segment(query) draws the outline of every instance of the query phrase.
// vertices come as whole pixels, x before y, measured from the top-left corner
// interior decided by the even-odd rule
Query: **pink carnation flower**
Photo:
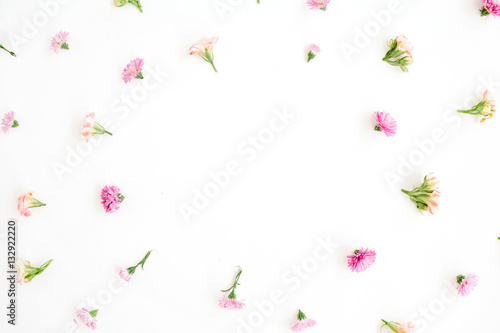
[[[299,311],[297,317],[297,322],[293,325],[292,330],[294,332],[299,332],[304,330],[317,324],[317,322],[316,321],[312,319],[308,319],[304,313],[299,309]]]
[[[478,284],[479,280],[477,275],[475,274],[470,274],[466,276],[462,275],[457,276],[457,281],[458,287],[457,285],[458,294],[462,296],[466,296],[470,294]]]
[[[370,267],[374,263],[376,259],[376,252],[372,250],[366,249],[361,248],[360,250],[355,250],[353,255],[347,256],[348,260],[348,267],[353,271],[360,272],[364,271]]]
[[[482,16],[486,16],[491,14],[496,17],[500,17],[500,4],[497,2],[493,0],[483,0],[483,6],[480,11],[481,15]]]
[[[29,192],[22,195],[18,198],[18,209],[22,216],[28,217],[31,216],[31,212],[29,210],[30,208],[34,208],[43,206],[47,205],[34,198],[33,197],[33,193]]]
[[[90,311],[84,308],[82,308],[77,311],[77,315],[85,325],[93,330],[97,328],[97,321],[95,318],[99,310],[98,309]]]
[[[106,211],[106,213],[111,213],[115,212],[119,209],[119,205],[121,204],[125,197],[120,193],[120,189],[118,188],[119,187],[106,185],[103,189],[102,188],[101,195],[102,203]]]
[[[311,44],[309,49],[308,58],[307,62],[310,62],[310,60],[314,59],[316,56],[321,50],[318,45],[312,44]]]
[[[328,4],[329,6],[330,0],[308,0],[308,2],[307,3],[311,10],[312,9],[319,9],[325,11],[326,11]]]
[[[82,136],[84,140],[88,142],[92,136],[97,135],[101,135],[105,134],[114,135],[108,131],[101,125],[95,121],[95,116],[94,111],[86,116],[86,121],[82,129]]]
[[[401,191],[409,196],[411,201],[415,203],[417,208],[422,213],[426,211],[433,215],[438,209],[438,198],[440,197],[439,184],[438,179],[431,173],[424,177],[424,182],[419,186],[410,191],[402,189]]]
[[[119,273],[120,277],[125,280],[125,281],[130,282],[131,279],[137,268],[137,267],[141,266],[141,267],[144,271],[144,265],[153,250],[150,250],[145,256],[137,265],[130,267],[126,269],[121,269]]]
[[[387,326],[393,331],[397,333],[414,333],[415,331],[415,326],[414,324],[410,322],[401,324],[396,322],[388,321],[386,321],[382,319],[383,323],[382,327]]]
[[[376,122],[375,131],[381,131],[388,137],[395,135],[397,131],[397,123],[396,121],[389,113],[385,112],[378,112],[378,110],[375,114]]]
[[[57,34],[57,35],[53,37],[51,44],[51,48],[55,51],[53,52],[59,53],[60,49],[64,49],[69,50],[69,47],[67,43],[68,41],[68,37],[69,33],[67,32],[62,31]]]
[[[191,46],[189,54],[193,56],[199,55],[202,59],[211,64],[215,72],[218,72],[214,64],[214,60],[213,47],[218,41],[218,37],[213,37],[211,38],[205,38],[199,43],[195,44]]]
[[[124,83],[128,83],[134,78],[141,79],[145,78],[143,76],[142,71],[144,64],[144,60],[140,58],[137,58],[133,60],[125,67],[122,74]]]
[[[16,114],[12,111],[11,111],[6,114],[5,115],[2,121],[2,129],[5,134],[6,134],[9,132],[10,128],[14,128],[19,126],[19,123],[14,119],[15,115]]]
[[[241,301],[239,301],[235,299],[229,299],[227,295],[223,295],[219,301],[219,307],[224,308],[230,310],[238,310],[243,308],[245,304]]]
[[[53,260],[52,259],[46,262],[41,266],[39,268],[31,266],[31,264],[29,261],[25,261],[18,259],[16,263],[17,271],[17,275],[18,279],[17,282],[21,285],[25,283],[31,282],[34,277],[43,273],[46,268],[50,265]]]
[[[120,277],[124,280],[128,282],[130,282],[130,281],[132,277],[131,273],[130,275],[127,269],[121,269],[119,273]]]

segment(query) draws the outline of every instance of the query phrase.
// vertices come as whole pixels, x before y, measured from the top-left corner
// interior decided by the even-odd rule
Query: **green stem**
[[[10,51],[7,49],[1,44],[0,43],[0,48],[8,52],[12,56],[16,57],[16,54],[14,52]]]
[[[215,72],[218,72],[215,66],[213,61],[210,61],[211,64]]]

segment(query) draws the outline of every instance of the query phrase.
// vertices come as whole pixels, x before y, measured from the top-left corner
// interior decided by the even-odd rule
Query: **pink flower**
[[[97,321],[95,318],[99,310],[98,309],[90,311],[84,308],[82,308],[77,311],[77,315],[85,325],[93,330],[97,328]]]
[[[308,0],[308,2],[307,3],[311,10],[312,9],[319,9],[325,11],[326,11],[328,4],[329,6],[330,0]]]
[[[111,213],[115,212],[119,209],[119,205],[121,204],[125,197],[120,193],[120,189],[118,188],[119,187],[106,185],[103,189],[102,188],[101,195],[102,203],[106,211],[106,213]]]
[[[395,322],[390,321],[386,321],[382,319],[383,323],[382,327],[387,326],[392,330],[397,333],[414,333],[415,331],[415,326],[414,324],[410,322],[402,324]]]
[[[311,44],[309,49],[308,58],[307,62],[308,62],[316,57],[316,56],[321,50],[318,45],[312,44]]]
[[[214,63],[213,46],[218,42],[218,37],[214,37],[210,38],[205,38],[199,43],[195,44],[190,47],[190,51],[189,54],[195,56],[195,55],[199,55],[202,59],[211,64],[215,72],[217,72],[217,68],[216,70]]]
[[[308,319],[304,313],[299,309],[299,311],[297,317],[297,322],[293,325],[292,330],[294,332],[299,332],[304,330],[310,327],[313,327],[317,323],[316,321],[312,319]]]
[[[133,78],[143,79],[144,78],[142,72],[142,71],[144,64],[144,60],[140,58],[136,58],[129,63],[123,71],[122,76],[123,76],[123,80],[125,83],[129,83]]]
[[[400,35],[394,39],[387,42],[390,49],[382,60],[393,66],[399,66],[403,72],[408,72],[408,68],[406,66],[410,65],[414,63],[413,56],[412,58],[413,47],[407,38],[403,35]]]
[[[31,215],[30,208],[35,208],[47,205],[43,203],[36,199],[32,197],[33,193],[29,192],[22,195],[18,198],[18,209],[22,216],[26,216],[27,217]]]
[[[401,191],[409,196],[411,201],[415,203],[420,212],[426,211],[433,215],[438,209],[438,198],[440,197],[439,184],[438,179],[431,173],[424,177],[424,181],[419,187],[415,187],[413,190],[409,191],[402,189]]]
[[[151,253],[154,250],[150,250],[145,256],[137,265],[130,267],[126,269],[121,269],[119,273],[120,277],[125,280],[125,281],[130,282],[131,279],[137,268],[137,267],[141,266],[141,267],[144,271],[144,265],[149,257]]]
[[[86,116],[86,121],[82,129],[82,136],[84,140],[89,141],[91,137],[97,134],[98,135],[106,134],[113,135],[113,134],[108,131],[101,125],[95,121],[95,114],[92,112]]]
[[[360,250],[355,250],[353,255],[347,256],[348,260],[348,267],[353,271],[360,272],[364,271],[370,267],[374,263],[376,259],[376,252],[372,250],[366,249],[361,248]]]
[[[487,89],[483,95],[483,99],[471,109],[467,110],[457,110],[457,112],[469,114],[474,115],[479,115],[484,117],[479,121],[482,123],[488,119],[492,118],[495,114],[495,109],[494,111],[496,100],[490,97],[490,93]]]
[[[376,121],[376,125],[374,129],[377,131],[381,131],[388,137],[395,135],[397,131],[397,124],[396,120],[394,120],[390,114],[386,112],[380,112],[376,111],[375,114]]]
[[[457,281],[458,287],[457,285],[458,294],[462,296],[466,296],[470,294],[478,284],[479,280],[477,275],[475,274],[470,274],[466,276],[462,275],[457,276]]]
[[[405,37],[405,35],[399,35],[396,39],[398,48],[402,51],[407,53],[407,54],[411,56],[411,52],[412,54],[414,48],[408,39],[408,38]]]
[[[219,307],[224,308],[230,310],[238,310],[243,308],[245,304],[241,301],[239,301],[235,299],[229,299],[227,295],[223,295],[219,301]]]
[[[54,52],[59,53],[60,49],[64,49],[69,50],[69,47],[67,43],[68,41],[68,37],[69,33],[67,32],[61,31],[55,36],[54,36],[52,40],[51,47],[54,51]]]
[[[34,277],[43,273],[46,268],[50,265],[53,260],[52,259],[46,262],[41,266],[39,268],[31,266],[31,264],[29,261],[25,261],[18,259],[16,263],[17,271],[17,275],[18,279],[17,282],[21,285],[25,283],[31,282]]]
[[[497,2],[493,0],[483,0],[483,6],[480,11],[481,15],[481,16],[485,16],[491,14],[494,16],[499,17],[500,15],[500,4]]]
[[[127,269],[121,269],[119,273],[120,277],[124,280],[128,282],[130,282],[130,281],[132,277],[131,273],[130,275]]]
[[[14,128],[19,126],[19,123],[14,119],[15,115],[16,114],[12,111],[11,111],[7,113],[6,113],[2,121],[2,129],[5,134],[6,134],[9,132],[10,128]]]

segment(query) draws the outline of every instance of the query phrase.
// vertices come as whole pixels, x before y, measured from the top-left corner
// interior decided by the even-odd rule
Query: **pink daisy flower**
[[[217,70],[214,64],[214,60],[213,47],[218,41],[218,37],[213,37],[211,38],[205,38],[199,43],[195,44],[190,47],[190,51],[189,54],[193,56],[199,55],[202,59],[211,64],[215,72],[217,72]]]
[[[108,131],[101,125],[95,121],[95,116],[94,111],[86,116],[86,121],[82,129],[82,136],[84,140],[89,141],[91,137],[97,134],[97,135],[101,135],[105,134],[114,135]]]
[[[29,192],[22,195],[18,198],[18,209],[22,216],[28,217],[31,216],[31,212],[28,210],[31,208],[35,208],[47,205],[34,198],[33,197],[33,193]]]
[[[130,282],[131,279],[137,268],[137,267],[141,266],[141,267],[144,271],[144,265],[153,250],[150,250],[145,256],[137,265],[130,267],[126,269],[121,269],[119,273],[120,277],[124,280],[128,282]]]
[[[5,134],[6,134],[9,132],[10,128],[14,128],[19,126],[19,125],[18,121],[14,119],[15,115],[16,114],[12,111],[6,113],[2,121],[2,129]]]
[[[433,215],[438,209],[438,198],[440,197],[439,184],[438,179],[431,173],[424,177],[424,182],[419,186],[410,191],[402,189],[401,191],[409,196],[411,201],[415,203],[417,207],[422,214],[426,211]]]
[[[387,326],[393,331],[397,333],[414,333],[415,331],[415,324],[414,324],[410,322],[401,324],[396,322],[390,321],[386,321],[382,319],[383,323],[382,327]]]
[[[299,332],[311,327],[315,326],[317,323],[316,321],[312,319],[308,319],[304,313],[299,309],[299,311],[297,317],[297,322],[293,325],[292,330],[292,332]]]
[[[308,58],[307,62],[310,62],[310,60],[314,59],[316,56],[321,50],[318,45],[312,44],[311,44],[309,49]]]
[[[361,248],[360,250],[355,250],[353,255],[347,256],[348,260],[348,267],[353,271],[360,272],[364,271],[370,267],[374,263],[376,259],[376,252],[372,250],[366,249]]]
[[[375,114],[376,121],[376,125],[374,129],[376,131],[381,131],[388,137],[395,135],[397,131],[397,123],[395,119],[388,113],[384,111],[380,112],[376,111]]]
[[[330,0],[308,0],[308,2],[307,3],[311,10],[312,9],[319,9],[325,11],[326,11],[328,4],[329,6]]]
[[[219,307],[231,310],[235,310],[242,309],[245,304],[246,303],[236,300],[236,296],[235,291],[236,287],[240,284],[238,282],[242,272],[242,268],[238,267],[239,269],[233,284],[229,289],[220,291],[225,292],[231,291],[229,295],[230,296],[223,295],[219,301]]]
[[[67,32],[62,31],[53,37],[51,44],[51,48],[53,49],[55,53],[59,53],[60,49],[64,49],[69,50],[69,47],[67,43],[68,41],[68,37],[69,33]]]
[[[491,14],[496,17],[500,17],[500,4],[497,2],[493,0],[483,0],[483,6],[480,10],[481,16],[486,16]]]
[[[106,213],[111,213],[115,212],[119,209],[119,205],[121,204],[125,197],[120,193],[120,189],[118,188],[119,187],[106,185],[103,189],[102,188],[101,195],[102,203],[106,211]]]
[[[479,280],[478,276],[475,274],[470,274],[466,276],[462,275],[457,276],[457,281],[458,287],[457,285],[458,294],[462,296],[466,296],[470,294],[478,284]]]
[[[85,325],[93,330],[97,328],[97,320],[94,318],[96,317],[99,310],[98,309],[90,311],[84,308],[80,308],[82,309],[77,310],[77,315],[80,319]]]
[[[25,283],[31,282],[34,277],[43,273],[46,268],[50,265],[53,260],[52,259],[48,261],[38,268],[37,267],[33,267],[29,261],[25,261],[18,259],[16,263],[18,282],[21,285]]]
[[[138,58],[137,58],[133,60],[124,68],[122,75],[124,83],[130,83],[133,78],[142,79],[144,78],[142,72],[142,71],[144,64],[144,59]]]

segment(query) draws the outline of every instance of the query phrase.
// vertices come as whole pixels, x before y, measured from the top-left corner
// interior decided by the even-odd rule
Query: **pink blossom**
[[[215,68],[214,61],[213,47],[218,41],[218,37],[212,37],[210,38],[205,38],[200,42],[195,44],[190,47],[189,54],[193,56],[198,55],[204,60],[212,65],[215,72],[218,70]]]
[[[18,278],[17,282],[21,285],[24,283],[30,282],[27,279],[28,272],[27,271],[30,266],[31,268],[31,264],[30,261],[24,261],[18,258],[16,263],[17,269],[17,278]]]
[[[93,330],[97,328],[97,321],[95,318],[99,310],[95,310],[89,311],[84,308],[80,308],[82,309],[77,310],[77,315],[85,325]]]
[[[9,132],[10,128],[14,128],[19,126],[19,123],[14,119],[15,115],[16,114],[12,111],[11,111],[7,113],[6,113],[2,121],[2,129],[5,134],[6,134]]]
[[[319,9],[325,11],[330,2],[330,0],[308,0],[308,2],[307,3],[311,10],[312,9]]]
[[[125,197],[120,193],[120,189],[118,188],[119,187],[106,185],[103,189],[102,188],[101,195],[102,203],[106,211],[106,213],[111,213],[115,212],[119,209],[119,205],[121,204]]]
[[[470,274],[466,276],[461,275],[457,276],[457,281],[458,287],[457,285],[458,294],[462,296],[466,296],[470,294],[478,284],[479,280],[478,276],[475,274]]]
[[[22,195],[18,198],[18,209],[22,216],[28,217],[32,214],[29,210],[30,208],[34,208],[43,206],[47,206],[45,204],[34,198],[33,197],[33,193],[29,192]]]
[[[297,317],[297,322],[293,325],[292,330],[294,332],[299,332],[304,330],[317,324],[317,322],[316,321],[312,319],[308,319],[304,313],[300,310],[299,311]]]
[[[347,256],[348,260],[348,267],[353,271],[360,272],[364,271],[370,267],[374,263],[376,259],[376,252],[372,250],[366,249],[361,248],[360,250],[355,250],[353,255]]]
[[[125,83],[129,83],[133,78],[143,79],[142,71],[144,64],[144,60],[140,58],[136,58],[129,63],[123,71],[122,76],[123,76],[123,80]]]
[[[381,112],[376,111],[378,112],[375,112],[376,123],[375,130],[377,131],[381,131],[388,137],[395,135],[397,131],[397,124],[396,120],[392,118],[392,116],[388,113],[383,111]]]
[[[413,46],[405,35],[399,35],[396,39],[398,48],[402,51],[407,53],[407,54],[411,56],[411,52],[412,54],[414,48]]]
[[[308,58],[307,62],[310,62],[310,60],[314,59],[316,56],[321,50],[318,45],[312,44],[311,44],[309,49]]]
[[[401,324],[396,322],[390,321],[386,321],[382,319],[383,323],[382,327],[384,326],[388,326],[391,330],[397,333],[414,333],[415,331],[415,326],[416,325],[411,322]]]
[[[95,116],[94,111],[86,116],[86,120],[84,125],[82,129],[82,136],[84,140],[88,142],[92,136],[97,135],[107,134],[111,135],[113,134],[108,131],[101,125],[95,121]]]
[[[67,43],[68,41],[68,37],[69,33],[67,32],[62,31],[57,34],[57,35],[53,37],[51,44],[51,48],[55,51],[53,52],[59,53],[60,49],[69,49],[69,47]]]
[[[481,16],[485,16],[491,14],[494,16],[499,17],[500,15],[500,4],[497,2],[493,0],[483,0],[483,6],[480,11],[481,12]]]
[[[417,208],[422,213],[426,211],[433,215],[438,209],[438,200],[440,196],[439,183],[438,179],[434,176],[433,172],[424,177],[424,181],[419,187],[415,187],[413,190],[409,191],[402,189],[401,191],[409,196],[411,201],[415,203]]]
[[[245,304],[241,301],[239,301],[235,299],[229,299],[227,295],[223,295],[219,301],[219,307],[231,310],[238,310],[243,308]]]
[[[130,282],[130,281],[132,277],[131,273],[130,275],[127,269],[121,269],[119,273],[120,277],[124,280],[128,282]]]

